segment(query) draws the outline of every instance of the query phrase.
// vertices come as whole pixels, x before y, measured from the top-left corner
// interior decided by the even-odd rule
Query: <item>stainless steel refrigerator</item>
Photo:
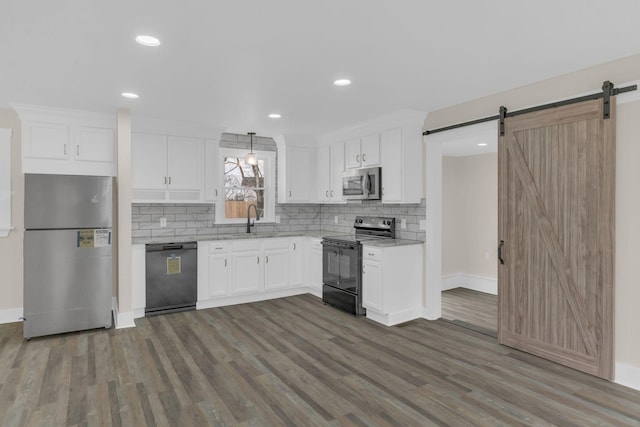
[[[29,339],[34,337],[97,328],[108,328],[112,325],[111,309],[112,287],[112,195],[113,177],[25,174],[24,290],[24,338]]]

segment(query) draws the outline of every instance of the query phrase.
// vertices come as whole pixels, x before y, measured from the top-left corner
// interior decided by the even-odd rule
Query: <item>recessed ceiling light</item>
[[[131,99],[138,99],[139,97],[139,95],[134,93],[128,92],[124,92],[120,95],[123,97]]]
[[[135,40],[138,43],[145,46],[155,47],[160,45],[160,40],[155,37],[147,35],[138,35]]]
[[[268,115],[268,117],[273,119],[277,119],[281,118],[281,114],[276,113],[272,113]]]
[[[477,145],[481,147],[487,146],[489,144],[485,143],[478,143]]]
[[[339,86],[347,86],[351,84],[351,81],[347,79],[339,79],[334,81],[334,85]]]

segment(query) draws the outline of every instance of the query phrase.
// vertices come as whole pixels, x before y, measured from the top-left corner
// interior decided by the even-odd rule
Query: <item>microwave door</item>
[[[363,178],[362,182],[363,186],[362,191],[364,198],[366,199],[369,197],[371,181],[370,175],[367,173]]]

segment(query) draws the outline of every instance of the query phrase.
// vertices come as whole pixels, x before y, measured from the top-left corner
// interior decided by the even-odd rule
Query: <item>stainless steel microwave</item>
[[[381,195],[381,167],[371,168],[347,170],[343,173],[342,184],[342,191],[344,200],[379,200]]]

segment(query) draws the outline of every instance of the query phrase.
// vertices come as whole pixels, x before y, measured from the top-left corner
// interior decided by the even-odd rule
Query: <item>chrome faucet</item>
[[[256,204],[252,204],[248,206],[247,213],[247,233],[250,233],[251,231],[251,226],[253,226],[255,225],[251,223],[250,218],[250,213],[251,207],[255,207],[254,208],[256,215],[256,221],[260,219],[259,213],[257,208]]]

